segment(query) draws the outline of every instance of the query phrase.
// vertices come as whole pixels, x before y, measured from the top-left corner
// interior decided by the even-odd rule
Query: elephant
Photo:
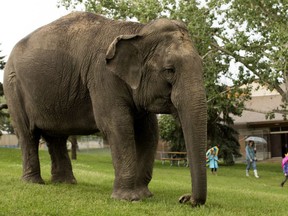
[[[115,178],[111,197],[115,199],[134,201],[147,198],[153,195],[148,186],[151,180],[159,135],[158,131],[157,114],[172,114],[177,116],[183,129],[191,178],[192,194],[184,196],[181,200],[188,200],[193,206],[205,204],[207,197],[207,180],[205,159],[207,134],[207,108],[203,74],[202,59],[199,55],[183,22],[164,18],[156,19],[146,24],[136,22],[113,20],[90,12],[73,12],[35,30],[16,44],[11,52],[4,71],[4,91],[8,107],[21,148],[23,173],[22,180],[34,183],[44,183],[41,176],[38,152],[38,144],[41,136],[46,140],[51,160],[51,182],[76,183],[66,145],[68,136],[93,134],[100,131],[110,145]]]

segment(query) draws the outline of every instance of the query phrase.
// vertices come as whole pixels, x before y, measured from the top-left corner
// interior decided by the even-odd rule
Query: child
[[[218,161],[218,156],[217,156],[215,151],[213,148],[209,151],[211,151],[211,153],[208,159],[209,161],[209,167],[211,170],[212,174],[216,174],[217,176]]]
[[[283,187],[288,178],[288,153],[286,154],[285,155],[285,156],[282,160],[282,167],[284,174],[285,178],[281,184],[281,187]]]

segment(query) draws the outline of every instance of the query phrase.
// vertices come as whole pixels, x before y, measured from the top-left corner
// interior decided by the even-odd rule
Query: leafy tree
[[[11,127],[9,115],[6,111],[0,110],[0,130],[10,132],[10,133],[14,131],[12,125]],[[0,56],[0,70],[3,70],[6,62],[4,60],[5,56]],[[4,84],[0,83],[0,92],[1,102],[2,104],[3,96],[4,96],[3,85]],[[2,135],[1,131],[0,133]]]
[[[3,70],[5,65],[5,61],[4,60],[5,56],[0,56],[0,70]],[[0,51],[1,53],[1,49]],[[1,45],[1,44],[0,43],[0,45]]]
[[[6,63],[4,60],[5,56],[0,56],[0,70],[3,70]],[[1,82],[0,85],[0,96],[3,96],[4,94],[3,88],[3,84]],[[0,51],[1,53],[1,49]]]
[[[238,63],[238,74],[233,75],[238,77],[234,81],[234,85],[238,85],[250,83],[258,78],[260,84],[267,86],[271,90],[277,90],[282,97],[283,105],[276,110],[271,111],[282,113],[285,120],[287,115],[288,95],[287,88],[288,90],[288,33],[287,29],[288,17],[288,2],[285,0],[271,0],[267,1],[261,0],[254,1],[244,0],[210,0],[207,5],[210,10],[210,17],[217,25],[217,30],[214,35],[218,42],[210,45],[216,48],[229,58],[229,57]],[[284,89],[280,86],[284,84]]]
[[[171,151],[180,151],[178,152],[186,151],[183,133],[181,127],[175,120],[172,115],[160,115],[158,119],[160,135],[160,138],[168,142],[170,146]]]
[[[71,143],[71,159],[73,160],[77,160],[77,150],[79,150],[79,148],[77,140],[77,136],[69,136],[68,138],[68,142],[69,140]]]
[[[218,98],[208,103],[210,107],[208,110],[208,140],[209,138],[208,146],[211,147],[216,145],[220,146],[219,156],[223,158],[225,164],[230,165],[234,164],[234,156],[238,157],[242,155],[239,153],[240,145],[237,138],[238,132],[234,130],[231,126],[233,123],[233,119],[229,116],[232,114],[236,115],[240,115],[241,110],[244,108],[244,103],[241,99],[237,104],[230,100],[230,95],[234,93],[236,98],[238,92],[235,93],[231,88],[223,86],[218,86],[218,92],[222,92],[222,98]],[[230,101],[231,103],[227,105],[222,103],[216,100],[220,100]],[[235,107],[237,106],[241,106],[241,109]],[[243,96],[239,95],[237,96],[240,98]]]

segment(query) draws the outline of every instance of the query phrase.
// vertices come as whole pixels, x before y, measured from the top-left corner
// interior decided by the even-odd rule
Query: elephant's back
[[[41,72],[42,75],[51,76],[49,74],[61,76],[64,73],[73,73],[79,76],[79,73],[85,73],[91,65],[91,59],[99,59],[99,56],[104,57],[110,44],[117,36],[125,34],[134,34],[138,32],[143,28],[143,24],[132,22],[125,22],[112,20],[96,14],[85,12],[73,12],[54,21],[44,26],[39,28],[18,42],[13,49],[8,60],[6,69],[7,79],[12,73],[26,79],[28,73],[30,78]],[[38,70],[29,70],[33,67]],[[56,69],[61,68],[61,70]]]
[[[39,56],[50,56],[50,53],[54,53],[55,56],[60,56],[63,58],[67,57],[71,60],[82,62],[82,64],[93,55],[95,59],[101,54],[105,54],[111,42],[119,35],[132,34],[136,34],[142,29],[144,25],[136,22],[127,22],[111,20],[99,15],[87,12],[73,12],[35,30],[17,43],[11,53],[10,57],[15,64],[19,58],[24,59],[29,62],[37,60]]]
[[[26,49],[37,48],[58,50],[62,48],[66,50],[72,49],[73,51],[84,50],[87,52],[87,49],[101,46],[101,50],[107,48],[117,35],[132,34],[138,33],[142,29],[144,25],[136,22],[117,21],[109,19],[99,15],[87,12],[73,12],[39,28],[18,42],[17,47],[21,47],[22,51]]]

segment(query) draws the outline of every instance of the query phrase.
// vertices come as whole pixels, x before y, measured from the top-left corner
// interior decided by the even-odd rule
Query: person
[[[254,176],[257,178],[259,178],[256,166],[256,157],[254,149],[254,141],[249,141],[248,144],[245,149],[246,155],[247,166],[246,169],[246,176],[249,176],[249,171],[251,167],[251,164],[254,171]]]
[[[218,162],[218,155],[215,153],[217,153],[213,148],[210,150],[210,154],[208,159],[209,161],[209,167],[211,170],[212,174],[216,174],[217,176]]]
[[[209,157],[211,154],[211,150],[213,149],[216,156],[218,156],[219,150],[219,145],[217,145],[207,150],[206,155],[206,162],[208,167],[209,161]]]
[[[285,155],[285,156],[282,160],[282,166],[283,172],[285,177],[281,184],[281,187],[283,187],[285,183],[288,179],[288,153],[286,154]]]

